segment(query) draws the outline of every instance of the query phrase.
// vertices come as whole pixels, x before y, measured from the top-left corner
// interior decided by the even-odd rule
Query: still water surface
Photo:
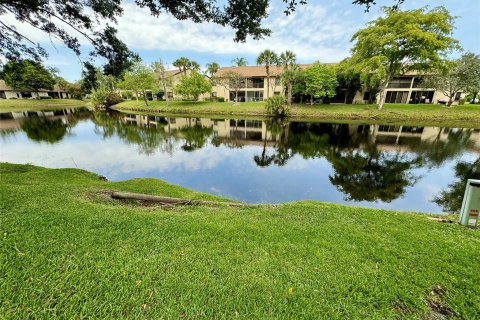
[[[179,118],[111,113],[91,112],[85,109],[44,112],[0,113],[0,162],[29,163],[52,168],[77,167],[98,173],[114,181],[140,177],[154,177],[189,188],[251,203],[270,203],[309,199],[345,204],[351,204],[382,208],[439,213],[443,210],[431,200],[451,184],[458,181],[456,169],[459,165],[468,166],[478,162],[480,158],[480,129],[401,126],[341,123],[303,122],[275,123],[261,120],[193,118]]]

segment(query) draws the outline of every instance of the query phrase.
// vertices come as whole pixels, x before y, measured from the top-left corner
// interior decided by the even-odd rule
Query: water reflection
[[[121,179],[142,176],[152,176],[200,190],[251,202],[275,202],[310,198],[341,203],[356,202],[369,205],[402,209],[433,211],[453,210],[445,204],[453,197],[458,197],[464,179],[478,173],[478,159],[480,152],[480,129],[380,125],[374,124],[349,124],[228,119],[180,118],[115,113],[89,112],[85,110],[62,110],[51,113],[18,113],[0,114],[0,133],[2,137],[2,161],[28,162],[51,166],[66,166],[58,157],[68,152],[75,153],[75,163],[80,163],[80,167],[100,173],[114,179]],[[58,145],[58,147],[31,151],[45,157],[52,155],[47,164],[37,161],[24,151],[31,147],[29,141]],[[22,131],[28,140],[20,139]],[[88,143],[79,148],[79,141]],[[430,203],[434,195],[435,203]]]

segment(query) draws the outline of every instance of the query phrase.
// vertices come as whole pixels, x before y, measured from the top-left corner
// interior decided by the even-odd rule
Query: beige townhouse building
[[[0,99],[23,99],[45,97],[65,99],[70,97],[69,93],[62,89],[57,85],[54,86],[52,90],[40,89],[37,93],[27,89],[14,89],[7,85],[4,80],[0,80]]]

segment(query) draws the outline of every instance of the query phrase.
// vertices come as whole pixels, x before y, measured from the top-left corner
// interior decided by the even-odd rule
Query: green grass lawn
[[[122,190],[178,197],[216,199],[212,196],[194,192],[153,179],[138,179],[114,183],[102,181],[95,174],[76,169],[48,169],[26,165],[0,164],[0,314],[2,319],[62,318],[225,319],[287,319],[432,319],[431,306],[458,319],[480,319],[480,232],[457,225],[430,221],[426,215],[353,207],[306,201],[254,208],[206,207],[177,207],[173,209],[119,202],[101,194],[105,190]]]
[[[471,123],[478,125],[480,121],[480,105],[466,105],[449,108],[439,105],[386,104],[382,111],[377,110],[376,105],[364,105],[342,104],[320,105],[296,104],[291,109],[291,115],[296,118],[305,118],[310,119],[314,118],[331,120],[340,119],[350,120],[361,119],[380,121],[413,121],[433,122],[458,121],[467,124]],[[230,102],[205,102],[171,101],[167,108],[165,101],[150,101],[148,107],[141,101],[128,100],[113,107],[121,111],[154,112],[160,112],[179,115],[185,114],[206,115],[228,115],[251,116],[265,115],[264,102],[251,102],[241,103],[237,106]]]
[[[0,99],[0,112],[9,112],[30,111],[51,110],[69,108],[80,107],[88,105],[86,101],[71,99]]]

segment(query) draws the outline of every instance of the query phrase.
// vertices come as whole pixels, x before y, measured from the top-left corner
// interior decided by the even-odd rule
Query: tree
[[[84,90],[83,89],[81,81],[77,81],[77,82],[68,84],[66,90],[72,99],[75,99],[82,100],[85,94]]]
[[[210,76],[210,77],[212,80],[214,76],[218,71],[220,69],[220,65],[219,64],[215,62],[211,62],[206,65],[207,71],[207,72]]]
[[[245,76],[239,73],[232,71],[227,71],[222,75],[220,83],[222,83],[224,87],[235,92],[235,105],[238,105],[238,93],[240,89],[245,88]]]
[[[456,178],[454,182],[448,185],[447,189],[440,192],[432,201],[442,207],[446,211],[452,213],[459,213],[461,208],[465,191],[466,185],[466,181],[469,179],[480,179],[480,157],[473,162],[459,161],[455,166],[455,170]]]
[[[361,91],[363,87],[361,79],[361,75],[352,68],[349,63],[349,59],[347,58],[342,61],[336,68],[338,85],[337,90],[337,94],[344,92],[345,96],[345,103],[349,104],[353,103],[354,98],[357,92]]]
[[[191,70],[198,71],[200,70],[200,65],[196,62],[185,57],[181,57],[179,58],[173,62],[173,66],[174,66],[180,69],[178,70],[183,73],[184,76],[188,75],[187,74],[187,70]]]
[[[267,49],[260,53],[260,54],[257,58],[257,65],[264,65],[265,67],[266,72],[267,76],[267,98],[271,96],[269,95],[270,79],[270,66],[274,65],[278,65],[278,57],[276,53],[272,51]]]
[[[43,89],[52,89],[55,83],[55,79],[49,71],[38,62],[30,60],[22,60],[20,61],[9,61],[4,67],[1,76],[5,81],[5,83],[15,89],[27,89],[36,93],[36,97],[39,98],[38,90]]]
[[[437,66],[450,51],[459,48],[458,41],[452,38],[454,19],[444,7],[438,7],[429,11],[425,8],[407,11],[397,11],[390,8],[384,8],[385,16],[370,22],[367,27],[356,32],[352,37],[352,41],[356,41],[352,49],[351,63],[355,66],[356,71],[360,72],[365,77],[369,77],[374,81],[380,81],[378,109],[382,109],[385,99],[387,85],[390,80],[404,72],[413,71],[419,72],[431,70]]]
[[[194,70],[193,70],[191,74],[187,76],[182,76],[178,85],[176,86],[175,91],[185,97],[189,98],[193,98],[194,100],[198,100],[199,96],[204,93],[210,92],[212,88],[211,83],[201,74]]]
[[[132,90],[136,92],[141,91],[143,96],[145,105],[148,106],[147,97],[147,90],[153,90],[155,86],[156,82],[155,76],[152,70],[146,66],[142,62],[138,62],[133,65],[132,69],[125,74],[124,80],[118,85],[124,89]],[[137,99],[138,101],[138,94]]]
[[[476,97],[476,93],[480,90],[480,58],[476,55],[472,53],[466,53],[459,59],[450,61],[446,60],[438,72],[432,75],[425,76],[424,87],[433,88],[442,92],[449,99],[446,106],[451,106],[454,100],[454,97],[461,91],[469,91],[474,93],[474,98]]]
[[[296,54],[288,50],[280,54],[279,61],[283,68],[283,71],[281,77],[282,82],[287,89],[287,101],[288,105],[292,105],[292,97],[293,85],[298,75],[299,67],[296,63]]]
[[[312,97],[311,102],[313,105],[313,98],[317,98],[332,97],[335,95],[335,91],[338,84],[335,68],[330,66],[324,65],[317,61],[312,65],[305,69],[305,93],[310,95]]]
[[[173,83],[172,77],[168,75],[166,71],[166,67],[162,60],[152,62],[151,67],[154,73],[154,77],[158,80],[159,84],[159,87],[163,89],[167,107],[169,104],[169,98],[167,92],[167,87],[171,87]]]
[[[243,66],[247,66],[248,64],[247,60],[245,58],[241,57],[238,57],[232,60],[232,64],[239,67]]]
[[[465,72],[466,80],[466,90],[472,97],[473,104],[475,103],[477,95],[480,91],[480,55],[475,54],[468,52],[470,53],[465,53],[462,57],[463,64],[466,68]]]

